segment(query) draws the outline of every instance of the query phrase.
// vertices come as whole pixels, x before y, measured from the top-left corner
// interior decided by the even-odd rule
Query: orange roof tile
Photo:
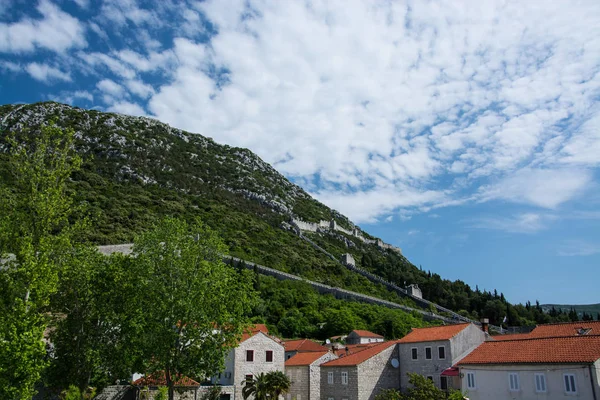
[[[531,337],[559,337],[570,336],[591,335],[600,335],[600,321],[577,321],[579,322],[560,323],[539,325],[528,335]]]
[[[377,343],[377,342],[373,343],[369,343],[350,345],[346,345],[345,347],[337,348],[333,350],[335,354],[341,357],[346,355],[353,354],[357,352],[361,351],[367,348],[372,347],[376,345],[381,344],[381,342]],[[348,349],[347,353],[346,354],[346,349]]]
[[[514,340],[525,339],[530,338],[530,334],[528,333],[522,333],[518,334],[502,334],[491,336],[492,339],[497,341]]]
[[[134,381],[133,384],[135,386],[166,386],[166,379],[164,371],[160,371],[150,375],[146,377],[142,377]],[[185,376],[178,376],[175,381],[174,386],[200,386],[200,384],[192,379]]]
[[[353,366],[358,365],[374,356],[378,354],[397,343],[397,341],[387,341],[389,342],[378,343],[365,349],[337,359],[328,362],[321,365],[321,367]]]
[[[399,340],[399,343],[411,343],[435,341],[448,340],[456,335],[471,324],[469,323],[458,324],[423,328],[414,328],[405,336]]]
[[[593,363],[600,358],[600,336],[581,336],[577,337],[565,337],[543,338],[485,342],[458,363],[458,365],[483,364],[518,364],[561,363]]]
[[[316,351],[327,351],[328,349],[324,346],[321,345],[311,340],[307,339],[301,339],[297,340],[290,340],[284,342],[285,351],[309,352]]]
[[[240,343],[243,342],[253,336],[260,332],[265,333],[263,334],[268,335],[268,329],[265,324],[256,324],[252,326],[251,326],[249,331],[242,334],[242,339],[241,337]]]
[[[311,351],[313,352],[298,353],[296,354],[285,362],[285,367],[298,366],[307,366],[311,364],[324,355],[328,353],[328,351]]]
[[[383,336],[366,330],[354,330],[350,333],[354,333],[361,337],[376,338],[383,338]]]

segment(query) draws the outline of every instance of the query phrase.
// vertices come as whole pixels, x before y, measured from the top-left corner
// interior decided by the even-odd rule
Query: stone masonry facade
[[[393,345],[361,363],[359,365],[349,366],[321,367],[321,399],[326,400],[372,400],[382,390],[390,388],[399,388],[400,384],[400,368],[394,368],[391,359],[398,359],[398,345]],[[348,374],[347,384],[342,383],[342,373]],[[333,375],[333,383],[329,383],[328,378],[331,372]]]
[[[261,332],[260,332],[243,342],[234,350],[235,354],[234,363],[233,383],[235,387],[235,400],[243,400],[242,394],[243,382],[247,375],[255,376],[261,373],[265,373],[273,371],[279,371],[284,372],[285,352],[283,345]],[[253,351],[253,361],[247,361],[247,351]],[[272,362],[266,361],[267,350],[272,352]]]

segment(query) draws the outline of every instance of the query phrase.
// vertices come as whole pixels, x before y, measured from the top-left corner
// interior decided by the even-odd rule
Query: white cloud
[[[487,230],[498,230],[513,233],[534,233],[547,228],[548,223],[556,219],[556,217],[548,214],[528,213],[523,213],[514,216],[506,217],[501,216],[485,217],[469,220],[468,223],[475,228]]]
[[[142,107],[137,104],[125,101],[117,102],[111,105],[106,111],[119,113],[128,115],[141,116],[147,116],[147,114]]]
[[[97,83],[96,87],[102,92],[107,95],[115,97],[119,97],[124,96],[125,92],[124,88],[120,85],[109,79],[105,79]]]
[[[126,86],[131,93],[136,95],[142,98],[147,98],[156,92],[154,90],[150,85],[145,84],[138,80],[131,80],[124,82]]]
[[[584,3],[570,4],[484,2],[478,5],[444,2],[406,4],[399,2],[376,4],[357,1],[341,4],[317,1],[307,5],[295,2],[231,2],[207,1],[194,6],[215,24],[219,33],[206,45],[182,38],[173,40],[177,62],[168,81],[149,99],[149,109],[155,116],[182,128],[203,133],[228,144],[249,147],[283,172],[304,183],[323,200],[360,221],[369,221],[403,207],[430,207],[471,197],[473,191],[488,199],[496,198],[553,208],[579,195],[593,178],[588,170],[561,166],[572,151],[583,157],[580,147],[593,148],[600,140],[590,133],[581,145],[559,126],[566,118],[588,119],[589,107],[600,94],[600,76],[596,75],[600,45],[600,4]],[[227,71],[221,86],[214,81],[217,70]],[[499,183],[478,190],[478,186],[490,179]],[[185,20],[196,21],[196,12],[186,12]],[[138,56],[130,61],[144,66]],[[556,190],[548,181],[557,181]],[[410,201],[401,200],[408,192]]]
[[[104,0],[86,27],[105,43],[89,52],[78,50],[85,45],[84,28],[70,16],[63,18],[66,27],[74,20],[81,30],[80,41],[58,41],[55,48],[70,49],[75,59],[44,60],[45,64],[98,79],[99,100],[137,114],[144,112],[178,127],[201,133],[228,144],[250,148],[281,171],[357,221],[370,221],[388,217],[409,218],[414,213],[471,201],[502,200],[554,209],[577,198],[589,188],[600,159],[599,117],[600,79],[600,2],[509,2],[489,0],[478,4],[445,0],[430,2],[369,2],[355,0],[339,3],[318,0],[308,3],[249,0],[190,2],[187,7],[175,1]],[[0,49],[27,51],[49,47],[40,25],[56,25],[56,15],[66,14],[47,0],[39,2],[42,19],[23,18],[15,23],[0,25]],[[26,32],[14,43],[8,33],[18,28]],[[32,61],[14,61],[13,70]],[[88,0],[72,0],[85,7]]]
[[[591,171],[576,169],[523,169],[503,179],[495,185],[482,188],[481,193],[481,200],[503,199],[519,203],[529,204],[552,209],[582,193],[594,179]]]
[[[569,240],[564,243],[558,250],[558,256],[588,256],[598,254],[600,254],[600,243],[591,243],[587,241],[583,240]]]
[[[35,62],[27,65],[25,69],[29,74],[32,77],[37,80],[47,84],[51,84],[55,81],[70,81],[72,80],[70,75],[46,64],[42,64]]]
[[[11,23],[0,23],[0,52],[16,53],[23,52],[30,52],[38,48],[42,48],[61,53],[70,48],[81,48],[86,46],[85,31],[83,26],[78,19],[64,12],[48,0],[41,0],[36,9],[44,17],[40,19],[24,18],[17,22]]]
[[[79,90],[78,91],[66,92],[68,91],[62,92],[58,95],[51,95],[50,98],[55,101],[63,103],[68,104],[74,105],[76,101],[82,100],[86,100],[93,103],[94,98],[93,94],[87,91]]]

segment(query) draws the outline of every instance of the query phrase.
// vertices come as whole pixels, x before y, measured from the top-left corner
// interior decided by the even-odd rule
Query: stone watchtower
[[[422,298],[422,292],[420,288],[419,288],[417,284],[412,284],[408,286],[407,285],[406,289],[408,293],[409,294],[415,297]]]
[[[342,255],[341,259],[341,263],[354,267],[357,266],[353,257],[350,253],[346,253]]]

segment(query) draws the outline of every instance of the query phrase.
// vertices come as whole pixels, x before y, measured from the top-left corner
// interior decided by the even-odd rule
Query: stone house
[[[244,334],[236,348],[231,349],[225,360],[225,370],[217,376],[211,378],[211,382],[225,387],[233,386],[233,400],[243,400],[242,391],[244,381],[261,373],[267,373],[273,371],[279,371],[284,372],[284,368],[285,352],[284,347],[279,340],[269,335],[267,327],[262,324],[258,324],[249,332]]]
[[[314,351],[298,353],[285,362],[285,371],[291,381],[290,391],[287,395],[288,400],[320,400],[320,382],[321,378],[320,365],[333,359],[337,359],[336,355],[329,351]]]
[[[354,330],[350,332],[346,338],[346,344],[351,345],[357,344],[378,343],[384,341],[384,337],[369,331],[363,330]]]
[[[408,334],[398,341],[399,345],[399,355],[402,372],[401,376],[400,389],[405,392],[409,385],[407,373],[417,373],[427,377],[433,381],[436,386],[444,390],[451,388],[461,388],[457,370],[450,368],[477,348],[486,338],[486,334],[478,327],[471,323],[460,324],[425,328],[415,328]]]
[[[381,390],[391,388],[399,388],[400,378],[398,346],[396,340],[377,344],[352,354],[321,364],[321,399],[330,400],[372,400]]]
[[[600,396],[600,335],[592,335],[515,339],[514,340],[488,341],[482,344],[474,351],[458,363],[463,391],[467,391],[469,398],[473,400],[494,399],[539,399],[552,400],[573,398],[596,399]]]
[[[284,342],[285,354],[285,360],[287,360],[298,353],[307,352],[320,352],[327,351],[328,348],[317,343],[309,339],[300,339],[298,340],[289,340]]]

